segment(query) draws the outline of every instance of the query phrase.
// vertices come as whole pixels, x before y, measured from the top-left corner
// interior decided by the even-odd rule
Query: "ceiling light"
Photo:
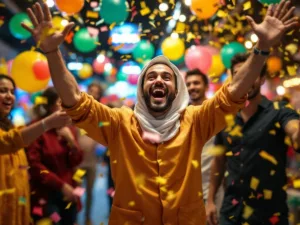
[[[46,3],[49,8],[53,7],[55,5],[54,0],[47,0]]]
[[[161,3],[159,6],[159,10],[163,12],[167,11],[169,8],[168,4],[164,3]]]
[[[253,43],[251,41],[247,41],[245,42],[245,46],[247,49],[251,49],[253,47]]]
[[[179,16],[179,21],[181,22],[185,22],[186,20],[186,16],[182,14]]]
[[[256,43],[258,40],[258,36],[256,34],[252,34],[250,38],[252,42]]]
[[[171,34],[171,38],[175,39],[179,38],[179,37],[178,33],[174,32]]]
[[[191,4],[191,0],[185,0],[185,4],[188,6],[192,5]]]

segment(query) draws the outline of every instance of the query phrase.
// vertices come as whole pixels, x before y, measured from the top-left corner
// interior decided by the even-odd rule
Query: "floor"
[[[104,224],[102,225],[107,225],[108,223],[109,211],[109,205],[107,195],[108,184],[107,177],[107,170],[108,172],[107,166],[104,166],[99,164],[97,167],[97,175],[103,174],[103,176],[97,176],[97,178],[94,185],[93,194],[93,203],[91,211],[91,215],[92,223],[94,225],[98,225],[102,223]],[[83,206],[83,210],[79,213],[77,223],[79,225],[85,225],[84,217],[85,211],[84,207]],[[85,203],[85,195],[83,195],[82,198],[82,203]]]

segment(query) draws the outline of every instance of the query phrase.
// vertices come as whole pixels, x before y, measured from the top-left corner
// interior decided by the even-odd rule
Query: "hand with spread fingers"
[[[259,38],[259,44],[267,50],[272,47],[279,44],[283,36],[286,32],[294,27],[298,24],[298,18],[296,17],[291,18],[296,7],[290,7],[290,1],[283,0],[278,4],[269,6],[267,12],[266,16],[261,24],[256,24],[252,17],[247,16],[247,19],[251,26],[254,32]]]
[[[21,24],[23,28],[27,30],[31,33],[38,45],[44,53],[55,51],[58,47],[64,40],[66,36],[70,31],[74,25],[74,23],[70,23],[66,26],[62,32],[57,32],[59,31],[54,30],[54,25],[53,27],[51,13],[46,3],[43,4],[43,8],[39,3],[35,3],[32,7],[27,9],[27,13],[33,25],[33,29],[24,23]]]

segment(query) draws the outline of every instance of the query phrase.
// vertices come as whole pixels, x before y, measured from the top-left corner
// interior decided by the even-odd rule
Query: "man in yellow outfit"
[[[111,109],[99,103],[85,93],[81,93],[73,75],[67,70],[58,46],[63,42],[64,38],[73,27],[73,23],[68,24],[63,32],[49,32],[46,37],[41,37],[46,30],[51,31],[52,25],[50,12],[45,4],[43,8],[37,3],[33,5],[33,12],[30,8],[27,11],[34,28],[30,28],[25,24],[21,24],[24,28],[31,32],[36,41],[40,41],[40,47],[47,57],[53,82],[62,100],[64,107],[78,127],[85,129],[89,136],[110,149],[112,174],[115,184],[115,195],[109,225],[141,224],[148,225],[205,225],[205,211],[202,197],[201,166],[199,162],[202,146],[215,134],[225,127],[225,115],[235,113],[240,109],[246,99],[246,95],[257,77],[255,71],[260,71],[267,57],[267,53],[271,47],[279,43],[284,33],[297,24],[296,19],[288,19],[295,8],[291,8],[288,12],[289,2],[283,2],[274,8],[270,6],[265,20],[260,24],[256,24],[252,18],[248,17],[249,22],[260,40],[257,45],[255,51],[235,76],[230,84],[223,86],[212,99],[206,101],[200,106],[188,106],[188,93],[183,79],[178,70],[167,58],[160,56],[153,59],[142,71],[138,83],[138,99],[134,111],[125,107],[118,109]]]

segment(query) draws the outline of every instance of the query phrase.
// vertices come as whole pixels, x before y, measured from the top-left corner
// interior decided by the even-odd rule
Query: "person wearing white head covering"
[[[51,73],[52,79],[66,111],[77,126],[85,130],[90,137],[110,149],[112,176],[115,183],[115,193],[110,217],[109,225],[122,225],[126,224],[139,225],[204,225],[206,221],[205,210],[202,195],[201,168],[200,158],[202,148],[206,141],[226,126],[225,115],[230,114],[236,114],[245,102],[247,93],[256,80],[263,66],[268,54],[268,50],[279,43],[285,32],[297,24],[297,18],[289,19],[295,8],[288,10],[290,1],[282,1],[274,10],[270,6],[264,21],[257,25],[251,17],[246,17],[259,40],[254,51],[228,85],[224,85],[212,98],[206,101],[200,106],[187,106],[188,94],[177,69],[165,57],[160,56],[152,60],[143,71],[138,81],[138,102],[134,112],[130,108],[111,109],[96,101],[85,93],[81,93],[74,77],[67,69],[60,51],[59,46],[75,24],[70,22],[62,32],[48,32],[47,36],[43,35],[45,30],[52,26],[50,10],[45,2],[43,5],[44,11],[39,3],[35,3],[33,9],[27,9],[33,28],[23,23],[22,27],[30,32],[47,58]]]

